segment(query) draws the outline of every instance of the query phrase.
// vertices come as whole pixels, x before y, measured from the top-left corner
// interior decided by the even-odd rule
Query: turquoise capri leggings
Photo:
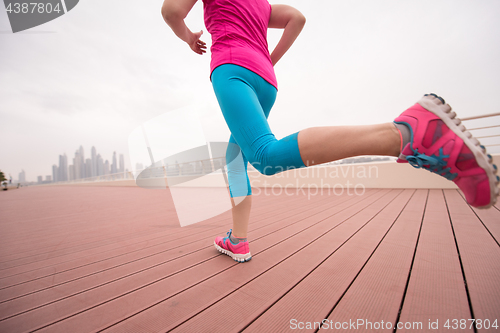
[[[229,186],[231,197],[247,196],[252,193],[249,179],[247,173],[247,166],[248,162],[263,175],[271,175],[287,170],[305,167],[300,154],[297,140],[298,132],[290,135],[280,140],[276,139],[269,126],[267,119],[275,101],[277,92],[276,88],[257,74],[243,67],[231,64],[224,64],[216,68],[211,75],[212,84],[223,115],[231,133],[226,154]]]

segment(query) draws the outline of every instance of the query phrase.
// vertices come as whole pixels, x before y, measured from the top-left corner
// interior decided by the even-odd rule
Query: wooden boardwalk
[[[231,225],[230,212],[187,227],[180,228],[169,191],[124,187],[89,187],[54,186],[25,188],[0,193],[0,333],[23,332],[259,332],[318,331],[320,321],[324,323],[322,331],[407,332],[491,332],[500,330],[500,205],[487,210],[471,209],[457,190],[367,189],[363,195],[297,192],[292,195],[264,193],[255,196],[249,231],[250,246],[253,258],[249,263],[239,264],[213,249],[214,236],[226,234]],[[477,328],[471,327],[472,319],[480,323]]]

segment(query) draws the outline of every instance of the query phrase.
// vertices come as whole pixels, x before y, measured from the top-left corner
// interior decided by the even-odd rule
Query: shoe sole
[[[417,103],[440,118],[459,138],[463,140],[465,144],[471,151],[474,155],[477,163],[486,173],[489,179],[490,191],[490,203],[485,206],[476,207],[476,208],[485,209],[490,207],[495,204],[500,191],[498,187],[498,181],[495,174],[496,170],[491,160],[486,153],[486,149],[481,147],[480,142],[468,131],[466,131],[465,126],[461,124],[461,120],[456,117],[456,113],[454,112],[449,104],[443,104],[444,100],[440,97],[431,94],[425,96],[419,101]]]
[[[220,252],[229,256],[234,260],[238,262],[246,262],[252,259],[250,252],[246,254],[235,254],[232,252],[228,250],[224,249],[218,245],[214,242],[214,245],[216,249]]]

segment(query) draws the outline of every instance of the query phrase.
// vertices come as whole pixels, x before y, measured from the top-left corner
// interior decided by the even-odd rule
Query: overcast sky
[[[82,0],[73,10],[58,19],[24,32],[12,34],[4,6],[0,11],[0,170],[16,179],[23,168],[28,180],[36,180],[37,175],[52,175],[52,165],[58,163],[58,154],[67,153],[70,165],[75,152],[82,144],[87,158],[93,145],[105,159],[111,160],[113,151],[125,154],[128,161],[128,136],[136,128],[154,117],[194,104],[207,105],[202,128],[207,141],[227,140],[229,133],[217,106],[209,79],[209,53],[199,57],[173,34],[160,15],[162,1]],[[279,88],[278,98],[269,118],[271,127],[278,138],[311,126],[367,124],[391,121],[426,92],[440,93],[462,117],[499,112],[500,94],[500,0],[348,0],[304,0],[274,1],[270,3],[286,3],[299,9],[307,18],[306,26],[291,50],[276,66]],[[205,30],[200,0],[186,20],[191,30],[204,30],[203,38],[210,46],[210,36]],[[269,32],[270,49],[278,42],[279,30]]]

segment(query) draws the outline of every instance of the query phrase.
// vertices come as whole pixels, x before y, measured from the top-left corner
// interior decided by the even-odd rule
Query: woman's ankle
[[[247,241],[247,237],[246,236],[244,237],[238,237],[232,234],[231,233],[230,238],[231,242],[234,244],[238,244],[239,242],[243,242]]]

